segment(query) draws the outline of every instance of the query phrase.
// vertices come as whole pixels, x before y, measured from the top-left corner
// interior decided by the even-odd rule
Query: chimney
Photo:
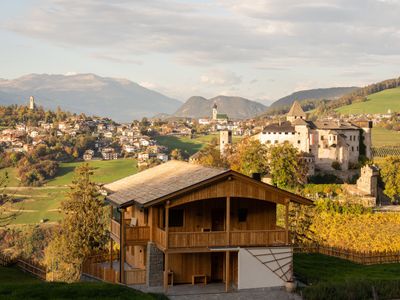
[[[252,177],[254,180],[261,181],[261,173],[252,173]]]

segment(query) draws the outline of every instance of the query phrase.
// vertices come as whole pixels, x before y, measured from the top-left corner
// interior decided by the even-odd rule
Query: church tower
[[[288,113],[286,117],[287,119],[287,121],[292,122],[297,119],[301,119],[306,120],[306,114],[303,110],[299,102],[298,101],[294,101],[294,102]]]
[[[217,120],[217,116],[218,112],[217,111],[217,107],[216,103],[214,103],[212,111],[212,118],[213,120]]]
[[[29,109],[31,110],[35,110],[36,106],[35,104],[34,97],[32,96],[30,96],[29,103]]]

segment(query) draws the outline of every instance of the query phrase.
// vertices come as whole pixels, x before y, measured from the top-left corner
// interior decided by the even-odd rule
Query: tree
[[[247,138],[228,149],[227,150],[227,159],[232,169],[241,173],[249,176],[253,173],[267,174],[269,170],[268,155],[268,147],[257,140],[253,140],[249,138]]]
[[[93,173],[88,164],[84,164],[76,169],[74,178],[66,201],[62,203],[62,210],[65,215],[61,225],[61,230],[59,235],[50,244],[46,251],[46,258],[50,271],[57,275],[57,280],[66,281],[70,282],[79,280],[81,272],[81,266],[85,259],[96,251],[104,248],[107,241],[107,220],[103,204],[103,200],[95,183],[91,181],[90,177]]]
[[[218,148],[214,145],[213,144],[209,144],[206,146],[198,152],[197,157],[197,163],[204,166],[211,167],[218,167],[222,168],[227,167],[227,163],[223,157],[222,157],[220,152]]]
[[[8,175],[6,172],[4,175],[0,177],[0,228],[9,225],[17,216],[19,212],[19,210],[10,212],[9,207],[13,202],[13,199],[11,195],[7,193],[6,192],[7,185],[8,181]]]
[[[399,173],[400,165],[400,156],[393,156],[385,158],[385,159],[381,166],[381,173],[382,179],[385,185],[384,193],[394,201],[400,194],[400,171]]]
[[[172,150],[170,154],[171,158],[171,159],[176,160],[183,160],[183,156],[181,150],[176,148]]]
[[[274,184],[280,188],[294,188],[303,185],[306,181],[307,174],[308,170],[307,166],[305,162],[301,157],[297,150],[291,144],[286,143],[281,145],[277,145],[270,148],[269,163],[270,161],[270,172],[273,184]]]

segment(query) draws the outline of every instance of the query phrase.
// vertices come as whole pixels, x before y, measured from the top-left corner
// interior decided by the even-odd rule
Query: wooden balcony
[[[148,226],[129,226],[128,223],[129,220],[125,220],[125,239],[127,244],[130,245],[143,244],[147,243],[150,239],[150,227]],[[117,221],[112,219],[111,222],[111,236],[118,242],[120,242],[120,223]]]
[[[243,247],[258,246],[273,246],[285,244],[286,231],[283,229],[278,229],[274,230],[259,230],[237,231],[231,231],[229,234],[229,242],[227,232],[222,231],[214,232],[170,232],[168,239],[168,249],[187,248],[198,248],[221,247],[229,246],[230,247],[235,247],[239,246]]]

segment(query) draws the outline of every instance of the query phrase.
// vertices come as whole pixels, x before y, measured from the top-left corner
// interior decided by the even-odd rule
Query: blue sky
[[[236,95],[263,101],[274,100],[297,90],[322,87],[363,85],[385,79],[400,76],[400,0],[394,0],[251,0],[180,1],[172,0],[14,0],[0,2],[0,78],[11,79],[30,73],[70,74],[75,73],[94,73],[102,76],[126,78],[180,100],[184,100],[193,95],[212,97],[219,94]]]

